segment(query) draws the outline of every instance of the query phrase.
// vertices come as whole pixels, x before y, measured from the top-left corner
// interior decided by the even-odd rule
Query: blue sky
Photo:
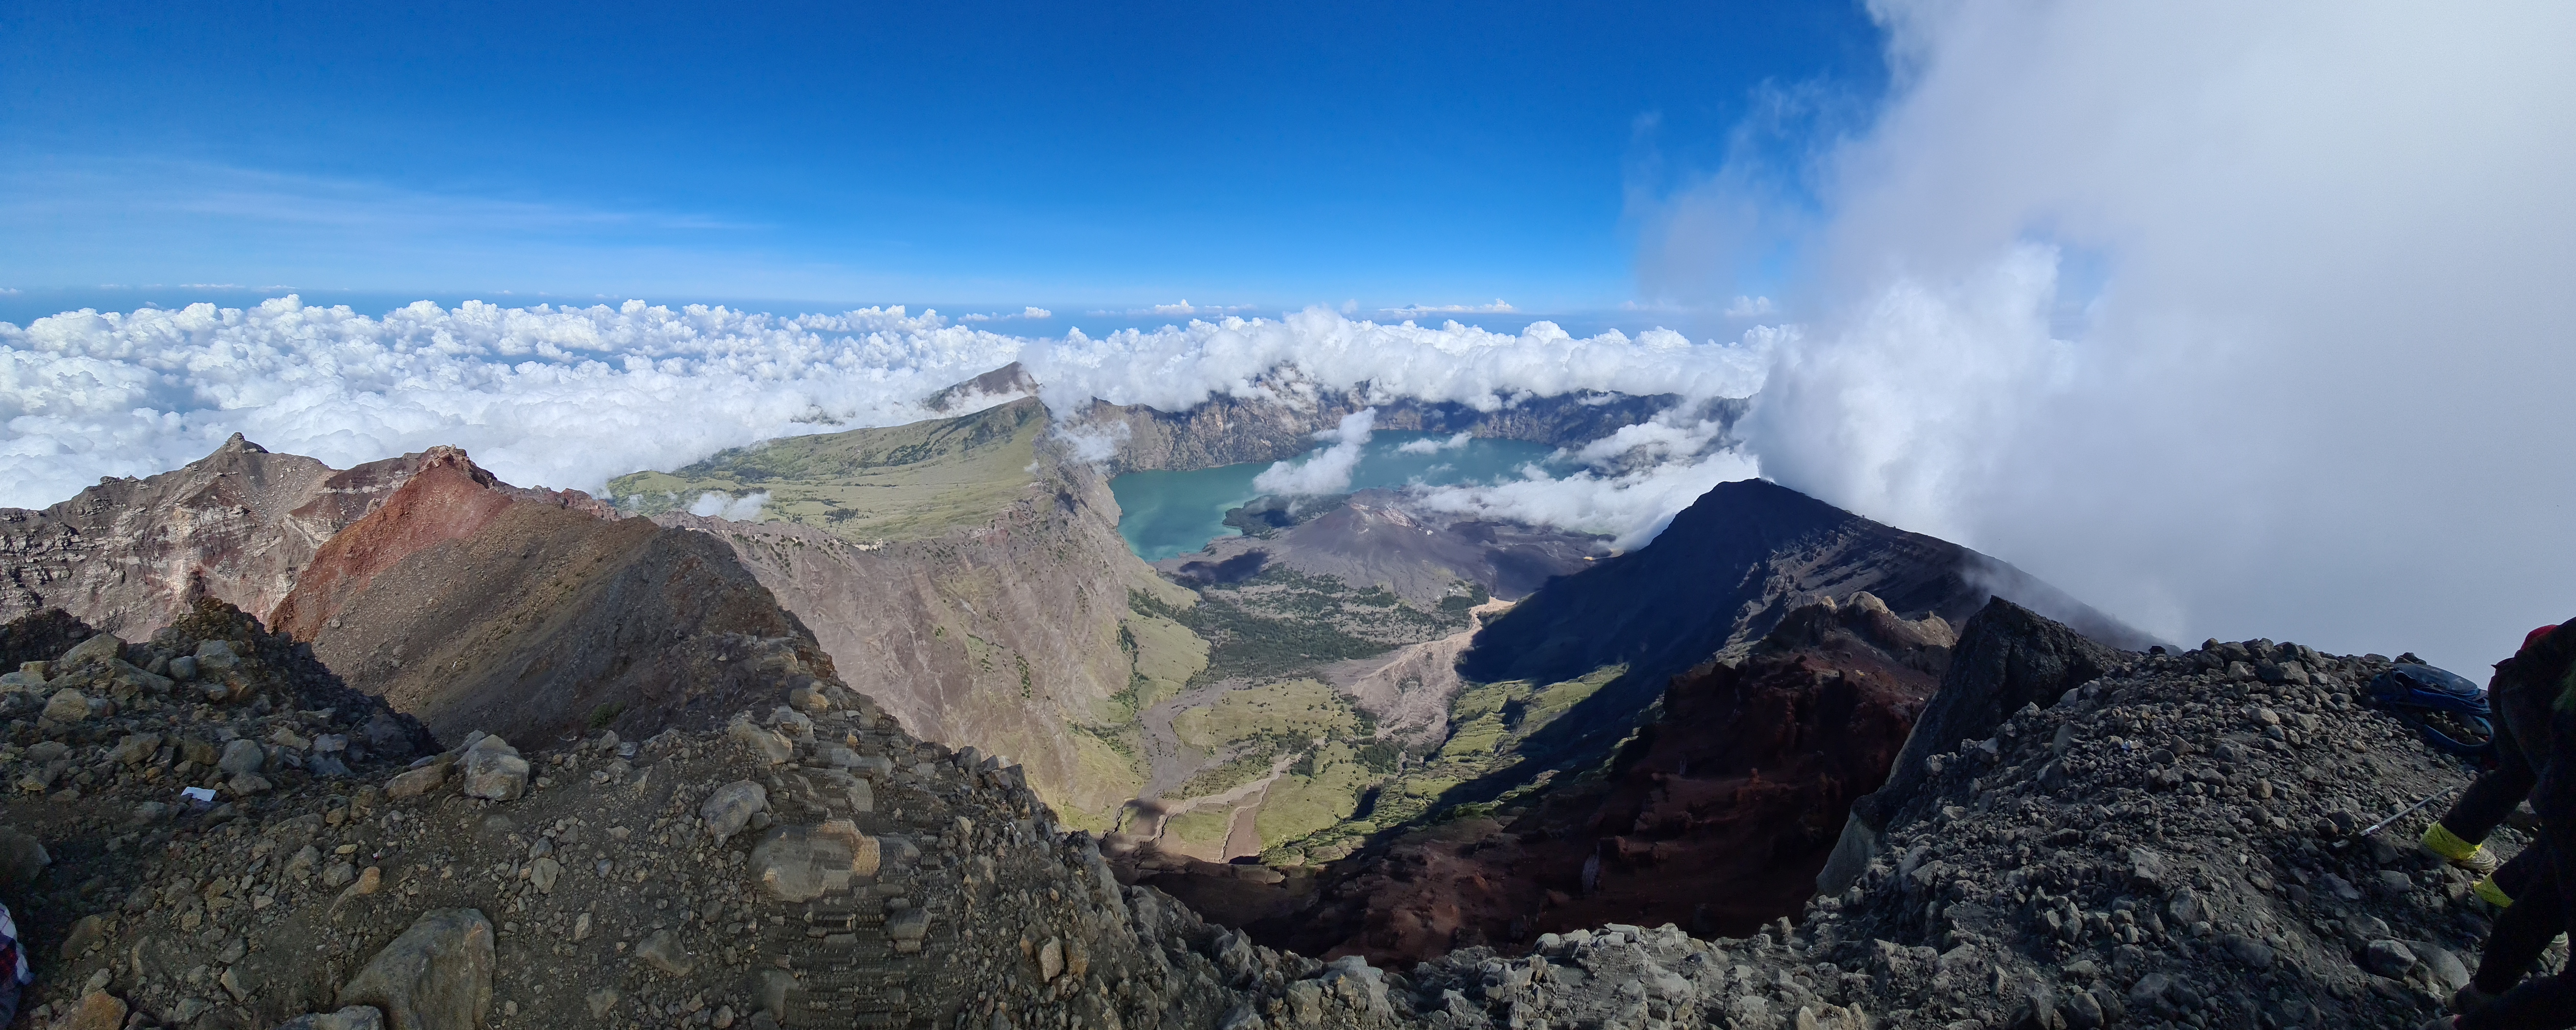
[[[1509,302],[1524,312],[1614,309],[1638,297],[1632,189],[1654,196],[1717,168],[1764,97],[1794,91],[1864,106],[1884,88],[1879,34],[1856,5],[960,5],[38,4],[16,3],[0,19],[0,280],[21,307],[62,297],[126,307],[99,285],[155,286],[151,301],[184,302],[188,283],[297,287],[311,297],[770,299],[1013,310],[1035,303],[1061,316],[1173,303],[1278,307],[1356,300],[1362,308]],[[1783,164],[1802,143],[1770,141]]]
[[[1551,487],[1516,510],[1535,520],[1675,509],[1719,456],[1860,514],[1985,550],[2175,640],[2263,635],[2349,650],[2416,651],[2469,672],[2566,607],[2576,479],[2529,475],[2533,442],[2564,438],[2576,259],[2575,7],[2535,0],[2468,6],[2200,1],[1869,0],[1878,21],[1851,5],[871,8],[29,3],[0,2],[0,291],[0,380],[0,485],[31,501],[199,457],[231,432],[342,462],[456,442],[529,482],[575,486],[836,419],[898,419],[927,390],[1019,355],[1118,379],[1092,395],[1173,404],[1287,363],[1325,385],[1468,372],[1496,391],[1754,389],[1763,397],[1726,450]],[[910,306],[813,320],[648,310],[501,312],[456,304],[641,299],[786,313]],[[1503,298],[1515,313],[1456,312],[1490,333],[1385,330],[1403,305],[1476,307]],[[374,316],[421,297],[451,308],[368,321],[191,283],[283,288]],[[83,304],[118,311],[206,299],[249,311],[31,320]],[[1114,337],[1102,330],[1181,323],[1219,307],[1295,319]],[[960,322],[918,317],[1019,312],[1032,304],[1051,318]],[[1302,308],[1344,303],[1381,332]]]

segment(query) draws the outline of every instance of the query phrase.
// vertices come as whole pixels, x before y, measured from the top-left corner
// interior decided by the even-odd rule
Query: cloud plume
[[[1828,153],[1816,175],[1824,219],[1803,245],[1798,276],[1770,295],[1801,322],[1743,428],[1767,476],[1868,515],[1990,551],[2169,638],[2270,636],[2344,650],[2416,650],[2475,677],[2532,626],[2576,615],[2576,549],[2564,532],[2576,485],[2564,472],[2576,298],[2561,281],[2576,261],[2576,201],[2563,172],[2576,158],[2576,64],[2563,59],[2576,11],[2563,6],[2046,5],[1883,1],[1871,8],[1886,30],[1896,92],[1874,124]],[[1647,262],[1682,251],[1668,225]],[[1730,242],[1710,234],[1681,243],[1722,251]],[[1724,195],[1669,206],[1726,208]],[[1702,186],[1722,195],[1751,175]]]

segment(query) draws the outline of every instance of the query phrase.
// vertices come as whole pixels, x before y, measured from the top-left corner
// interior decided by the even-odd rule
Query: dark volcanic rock
[[[2413,1030],[2463,982],[2493,910],[2468,891],[2473,878],[2409,843],[2439,809],[2418,812],[2368,840],[2351,832],[2468,778],[2474,771],[2429,748],[2407,724],[2352,703],[2353,692],[2389,663],[2255,641],[2177,655],[2126,654],[2049,708],[2028,703],[1993,727],[1992,745],[1935,748],[1919,781],[1888,814],[1887,848],[1841,891],[1812,898],[1797,918],[1742,937],[1695,940],[1677,929],[1620,925],[1539,937],[1534,946],[1468,947],[1413,969],[1414,1005],[1446,1014],[1448,1025],[1635,1025],[1639,1019],[1738,1027],[2362,1027]],[[2312,683],[2263,683],[2237,661],[2244,652],[2303,664]],[[2014,616],[2026,632],[2005,635],[2029,659],[2066,628]],[[2488,840],[2507,857],[2530,839],[2511,827]],[[2045,658],[2023,667],[2045,691]]]
[[[97,634],[97,630],[58,608],[46,608],[18,616],[0,627],[0,673],[12,672],[25,662],[49,661]]]
[[[1845,847],[1865,850],[1891,814],[1904,805],[1925,779],[1930,757],[1988,737],[2016,711],[2027,705],[2052,706],[2067,692],[2098,677],[2124,660],[2123,654],[1999,597],[1967,621],[1937,696],[1925,710],[1881,789],[1851,807],[1851,826],[1845,830]],[[1840,855],[1819,886],[1830,893],[1841,890],[1875,852]]]
[[[1614,665],[1625,672],[1519,745],[1525,770],[1582,768],[1598,761],[1634,727],[1668,677],[1709,659],[1740,657],[1794,609],[1819,601],[1868,591],[1902,619],[1938,616],[1954,627],[1999,593],[2046,609],[2075,611],[2111,639],[2141,641],[2145,638],[1999,561],[1947,542],[1875,523],[1765,480],[1720,483],[1678,516],[1651,544],[1558,580],[1482,627],[1458,663],[1459,674],[1470,681],[1562,682]],[[1497,781],[1474,784],[1469,800],[1483,800],[1517,784]]]
[[[1901,617],[1939,616],[1956,626],[1998,594],[2043,611],[2075,612],[2074,624],[2114,645],[2146,646],[2147,639],[2001,562],[1945,541],[1875,523],[1766,480],[1720,483],[1681,514],[1646,548],[1601,561],[1491,622],[1464,660],[1462,672],[1473,680],[1565,680],[1602,666],[1625,663],[1633,675],[1655,680],[1763,637],[1787,612],[1817,599],[1870,591]]]

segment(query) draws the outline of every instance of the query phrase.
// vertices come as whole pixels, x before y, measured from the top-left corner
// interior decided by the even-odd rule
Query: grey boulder
[[[339,1004],[371,1006],[381,1011],[392,1030],[474,1030],[484,1025],[492,1002],[495,961],[493,924],[480,912],[469,908],[429,911],[369,961],[339,992]]]
[[[720,841],[742,830],[753,815],[766,807],[766,789],[760,784],[747,780],[739,780],[717,788],[700,806],[700,814],[710,832]]]
[[[499,736],[485,736],[468,748],[459,763],[463,773],[463,791],[469,796],[500,801],[516,800],[524,791],[529,778],[530,766],[517,750]]]
[[[258,742],[248,739],[236,739],[226,745],[216,766],[226,774],[256,773],[266,763],[266,753]]]
[[[296,1017],[278,1026],[277,1030],[385,1030],[383,1014],[371,1006],[350,1006],[333,1013],[315,1013]]]

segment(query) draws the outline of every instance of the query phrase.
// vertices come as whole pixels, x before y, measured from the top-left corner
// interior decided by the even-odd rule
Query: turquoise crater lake
[[[1262,496],[1252,483],[1272,463],[1256,462],[1185,471],[1143,471],[1114,477],[1109,484],[1122,512],[1118,529],[1135,553],[1148,562],[1196,552],[1214,539],[1238,534],[1223,522],[1225,512]],[[1545,462],[1555,449],[1543,444],[1512,440],[1478,439],[1424,453],[1406,453],[1401,449],[1420,440],[1445,444],[1446,436],[1412,432],[1376,432],[1354,468],[1349,490],[1490,483],[1520,478],[1520,467]],[[1308,460],[1326,448],[1319,447],[1296,460]]]

